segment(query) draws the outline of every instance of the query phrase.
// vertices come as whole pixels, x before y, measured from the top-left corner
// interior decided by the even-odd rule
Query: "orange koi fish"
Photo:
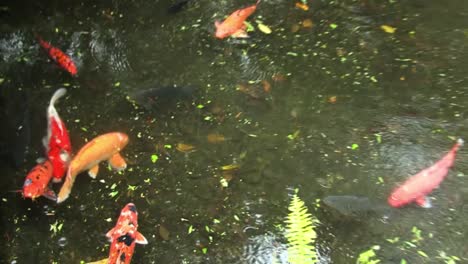
[[[215,21],[215,25],[216,29],[215,37],[221,39],[231,36],[239,38],[244,38],[249,37],[245,31],[246,25],[245,27],[244,21],[256,10],[257,6],[260,2],[259,0],[254,5],[241,9],[235,11],[221,23],[219,21]]]
[[[99,163],[106,160],[107,160],[113,169],[118,170],[123,170],[127,166],[125,161],[119,152],[127,145],[129,139],[126,134],[118,132],[112,132],[97,137],[92,140],[82,147],[76,155],[71,161],[67,171],[67,175],[58,195],[57,199],[57,203],[60,203],[64,201],[68,198],[77,175],[84,171],[88,170],[89,177],[96,178],[99,168]]]
[[[30,198],[33,200],[39,196],[43,196],[51,200],[55,201],[56,197],[55,193],[50,189],[49,190],[48,185],[53,175],[53,168],[52,164],[49,160],[45,160],[45,161],[35,166],[28,174],[23,185],[22,193],[24,198]]]
[[[58,99],[66,94],[66,88],[61,88],[56,91],[51,98],[49,106],[47,110],[47,119],[48,123],[47,136],[43,138],[43,143],[45,147],[47,156],[53,166],[53,182],[60,182],[68,167],[68,163],[70,162],[72,149],[69,135],[64,123],[60,118],[55,108],[54,104]]]
[[[393,207],[400,207],[415,201],[420,207],[429,208],[432,206],[426,196],[439,186],[440,183],[444,180],[448,173],[450,168],[453,166],[458,149],[463,145],[463,140],[458,138],[457,142],[447,154],[431,166],[419,172],[411,177],[399,187],[394,190],[388,198],[389,205]]]
[[[96,262],[88,263],[89,264],[105,264],[103,263],[112,264],[129,264],[131,261],[136,243],[141,244],[148,244],[147,240],[141,233],[137,231],[138,227],[138,214],[135,205],[132,203],[128,203],[122,210],[115,227],[108,231],[106,235],[111,243],[110,251],[108,259],[104,259]]]
[[[47,52],[50,58],[57,63],[60,67],[68,72],[73,76],[76,76],[77,72],[77,68],[75,64],[71,58],[69,56],[59,49],[53,46],[48,42],[44,41],[40,36],[36,34],[36,38],[38,39],[39,43]]]

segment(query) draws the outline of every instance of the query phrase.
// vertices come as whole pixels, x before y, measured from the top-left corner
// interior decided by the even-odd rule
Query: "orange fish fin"
[[[218,28],[221,24],[219,21],[215,21],[215,27]]]
[[[111,242],[113,234],[115,231],[115,227],[113,228],[106,233],[106,237],[108,238],[109,242]]]
[[[43,196],[48,199],[53,200],[51,201],[55,201],[57,200],[57,196],[54,191],[48,188],[47,187],[42,195]]]
[[[148,242],[146,238],[139,232],[138,231],[136,232],[135,241],[136,243],[145,245],[149,243]]]
[[[99,171],[99,164],[96,164],[96,165],[89,170],[88,169],[88,174],[91,178],[95,179]]]
[[[424,208],[431,208],[432,206],[432,205],[429,198],[425,196],[422,196],[420,197],[415,200],[416,204]]]
[[[72,169],[73,168],[69,167],[65,180],[58,194],[57,199],[57,203],[60,203],[66,200],[69,196],[75,180],[77,175],[76,173],[72,173],[71,171]]]
[[[237,38],[247,38],[249,37],[247,33],[244,29],[243,30],[242,28],[238,30],[232,34],[232,37]]]
[[[123,157],[118,153],[116,153],[109,159],[109,163],[113,169],[114,169],[119,171],[124,169],[128,166],[127,165]]]

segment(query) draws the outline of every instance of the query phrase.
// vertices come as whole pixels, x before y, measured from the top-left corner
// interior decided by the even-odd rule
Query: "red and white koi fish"
[[[77,68],[75,64],[71,58],[69,56],[59,49],[53,46],[48,42],[44,41],[40,36],[36,34],[36,38],[38,39],[39,43],[47,52],[50,58],[57,63],[60,67],[68,72],[73,76],[76,76],[77,72]]]
[[[393,207],[400,207],[410,203],[414,202],[422,207],[428,208],[431,207],[430,202],[426,196],[439,186],[439,185],[444,179],[448,173],[450,168],[453,166],[458,149],[463,145],[463,140],[458,138],[457,142],[447,154],[431,166],[424,169],[411,177],[399,187],[394,190],[388,198],[389,205]]]
[[[89,264],[105,263],[110,264],[129,264],[131,261],[136,243],[141,244],[148,244],[147,240],[141,233],[137,231],[138,227],[138,214],[135,205],[132,203],[128,203],[122,210],[115,227],[108,231],[106,235],[111,243],[109,256],[108,259],[101,260],[96,262],[88,263]]]
[[[126,134],[118,132],[113,132],[98,136],[81,148],[71,161],[67,171],[67,175],[58,195],[57,199],[57,203],[60,203],[64,201],[68,198],[77,175],[84,171],[88,171],[89,176],[93,178],[97,176],[99,168],[99,163],[106,160],[107,160],[113,169],[118,170],[123,170],[127,166],[125,161],[119,152],[127,145],[129,139]]]
[[[51,163],[49,160],[45,160],[45,161],[41,163],[36,165],[28,174],[23,185],[22,193],[24,198],[30,198],[33,200],[38,197],[43,196],[51,200],[55,201],[56,197],[55,193],[50,189],[49,190],[48,185],[53,175],[53,168]]]
[[[246,27],[244,21],[256,10],[257,6],[260,2],[259,0],[254,5],[241,9],[235,11],[221,23],[219,21],[215,21],[215,25],[216,29],[215,37],[221,39],[231,36],[238,38],[244,38],[249,37],[245,31]]]
[[[47,134],[43,139],[43,143],[46,150],[46,154],[53,166],[53,182],[60,182],[66,171],[71,158],[72,149],[69,135],[64,123],[59,116],[54,105],[57,100],[66,94],[66,88],[61,88],[54,93],[50,101],[47,111],[47,121],[48,125]]]

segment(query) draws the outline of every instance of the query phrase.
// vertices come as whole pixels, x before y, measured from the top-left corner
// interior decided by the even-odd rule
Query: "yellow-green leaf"
[[[272,30],[267,26],[261,23],[258,24],[258,29],[262,32],[266,34],[271,34],[272,32]]]

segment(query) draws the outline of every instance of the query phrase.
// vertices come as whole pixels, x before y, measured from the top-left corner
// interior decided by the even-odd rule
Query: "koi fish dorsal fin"
[[[149,243],[148,242],[146,238],[139,232],[137,230],[135,237],[135,242],[139,244],[145,245]]]
[[[58,114],[56,111],[54,106],[56,102],[57,101],[66,94],[66,90],[65,88],[61,88],[56,91],[55,92],[52,97],[50,101],[48,111],[49,115],[51,115],[55,117],[59,115]]]

